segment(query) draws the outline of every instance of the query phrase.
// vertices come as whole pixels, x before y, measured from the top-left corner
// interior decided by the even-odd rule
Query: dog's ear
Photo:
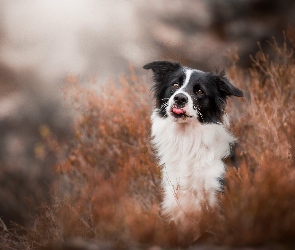
[[[180,63],[176,62],[164,61],[154,61],[143,66],[144,69],[149,70],[147,69],[152,69],[152,70],[154,74],[154,80],[157,82],[159,82],[163,80],[168,76],[169,76],[176,71],[181,68],[181,67]]]
[[[162,73],[160,72],[166,73],[170,71],[172,71],[172,72],[180,68],[181,66],[178,62],[162,61],[156,61],[149,63],[143,66],[144,69],[149,70],[147,69],[152,69],[154,73]]]
[[[218,89],[221,94],[225,96],[232,96],[242,97],[244,96],[242,91],[234,86],[233,86],[229,80],[225,75],[225,72],[223,71],[218,74],[214,75],[215,81],[217,84]]]

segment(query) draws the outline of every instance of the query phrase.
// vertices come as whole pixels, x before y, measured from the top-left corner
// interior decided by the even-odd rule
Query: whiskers
[[[165,102],[160,106],[160,111],[165,111],[168,106],[168,102],[169,98],[164,98],[160,100]],[[168,116],[166,112],[164,116],[165,117],[167,117]]]
[[[200,110],[200,107],[198,105],[194,105],[193,107],[194,111],[195,109],[197,113],[200,118],[204,121],[204,118]]]

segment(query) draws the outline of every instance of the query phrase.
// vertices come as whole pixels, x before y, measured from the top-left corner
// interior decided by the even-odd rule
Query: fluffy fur
[[[156,105],[152,115],[152,137],[162,168],[162,183],[164,191],[162,206],[162,214],[179,225],[186,226],[190,221],[195,221],[194,214],[200,210],[205,198],[208,205],[213,206],[217,205],[216,192],[222,191],[222,182],[226,169],[222,160],[230,154],[231,146],[236,140],[228,131],[225,111],[226,99],[230,95],[243,96],[243,92],[233,86],[223,73],[217,74],[209,73],[184,67],[178,63],[163,61],[157,61],[145,65],[144,69],[152,69],[154,74],[154,84],[153,89]]]

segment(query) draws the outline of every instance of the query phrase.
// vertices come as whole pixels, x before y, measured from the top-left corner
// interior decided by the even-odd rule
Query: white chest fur
[[[162,168],[162,183],[164,191],[164,195],[162,205],[162,214],[179,224],[189,219],[187,214],[192,214],[200,210],[200,206],[205,197],[209,205],[214,206],[216,203],[216,191],[220,191],[220,185],[219,178],[223,177],[225,173],[225,167],[222,159],[230,154],[230,143],[234,143],[235,139],[227,130],[225,126],[220,124],[207,124],[203,125],[194,119],[185,123],[177,123],[168,118],[160,118],[155,110],[152,116],[152,132],[153,142],[157,152]]]

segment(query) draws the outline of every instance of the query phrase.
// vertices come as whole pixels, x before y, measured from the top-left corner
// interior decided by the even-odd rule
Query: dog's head
[[[196,119],[202,123],[221,123],[226,103],[226,97],[234,95],[232,96],[242,97],[243,95],[242,91],[232,85],[224,72],[217,74],[202,71],[185,67],[176,62],[162,61],[156,61],[145,65],[143,69],[152,69],[154,76],[154,82],[153,90],[156,101],[156,109],[160,117],[167,117],[171,118],[176,122],[187,122],[192,119]]]

